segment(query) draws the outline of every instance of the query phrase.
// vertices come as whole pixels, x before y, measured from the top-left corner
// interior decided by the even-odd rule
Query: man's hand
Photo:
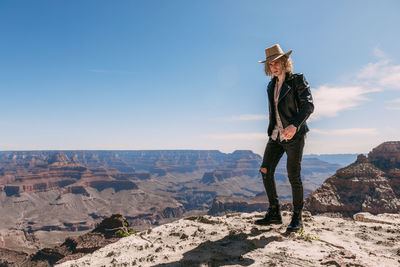
[[[260,168],[260,170],[259,170],[261,173],[266,174],[267,173],[267,169],[265,168]]]
[[[293,125],[289,125],[289,126],[282,130],[280,134],[281,134],[282,141],[283,140],[288,140],[292,139],[295,134],[296,134],[297,128]]]

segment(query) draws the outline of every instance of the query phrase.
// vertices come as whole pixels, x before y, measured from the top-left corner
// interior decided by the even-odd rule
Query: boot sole
[[[287,228],[286,231],[289,232],[296,232],[304,228],[302,227],[298,228]]]

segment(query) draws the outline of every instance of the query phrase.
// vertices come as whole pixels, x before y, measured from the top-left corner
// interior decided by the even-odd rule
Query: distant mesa
[[[48,164],[69,164],[74,163],[70,160],[69,160],[68,156],[61,152],[59,152],[48,156],[47,160]]]

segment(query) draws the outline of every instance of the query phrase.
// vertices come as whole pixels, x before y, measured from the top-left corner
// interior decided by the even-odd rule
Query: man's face
[[[282,74],[283,70],[282,62],[281,59],[278,59],[273,61],[269,63],[268,62],[271,71],[274,76],[278,76]]]

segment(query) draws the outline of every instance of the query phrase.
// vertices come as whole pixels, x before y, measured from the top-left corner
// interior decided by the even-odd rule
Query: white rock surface
[[[347,219],[326,217],[321,215],[313,216],[305,212],[304,217],[305,228],[303,233],[285,233],[286,227],[290,220],[291,213],[283,212],[284,225],[264,226],[256,226],[253,222],[265,214],[255,213],[230,214],[220,217],[202,216],[183,219],[126,237],[78,260],[63,263],[56,266],[63,267],[96,266],[248,266],[388,266],[400,266],[400,214],[388,214],[376,216],[376,221],[372,222],[358,221]],[[381,222],[390,220],[391,224]],[[373,215],[367,215],[371,219]]]
[[[383,224],[387,224],[396,225],[400,228],[399,215],[397,214],[389,214],[387,213],[383,214],[373,215],[367,212],[361,212],[359,213],[358,213],[353,216],[354,220],[362,222],[378,223]]]

